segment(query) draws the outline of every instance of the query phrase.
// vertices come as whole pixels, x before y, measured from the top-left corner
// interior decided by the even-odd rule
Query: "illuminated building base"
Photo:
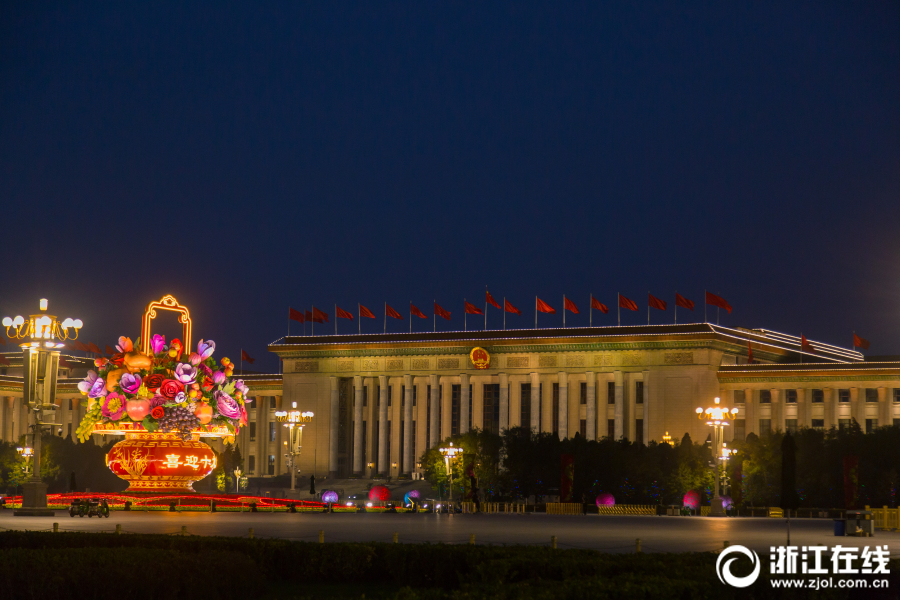
[[[126,432],[126,439],[114,445],[106,457],[107,465],[114,474],[130,483],[127,492],[193,492],[192,484],[208,476],[216,466],[216,455],[208,445],[199,441],[199,433],[194,433],[193,439],[185,441],[173,433],[151,433],[144,431]]]

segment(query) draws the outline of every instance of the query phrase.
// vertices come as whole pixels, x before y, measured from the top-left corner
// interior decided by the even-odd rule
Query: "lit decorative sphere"
[[[416,500],[420,499],[420,494],[418,490],[411,490],[405,494],[404,499],[404,504],[412,504]]]
[[[327,503],[336,503],[339,501],[339,497],[336,491],[329,490],[323,492],[321,498],[322,502]]]
[[[369,499],[372,501],[386,501],[391,499],[390,491],[387,487],[383,486],[374,486],[369,493]]]
[[[683,505],[688,508],[695,510],[699,508],[700,501],[700,497],[699,493],[693,490],[688,491],[683,498]]]
[[[614,497],[611,493],[605,492],[598,495],[596,499],[596,504],[598,507],[609,506],[615,506],[615,501]]]
[[[722,505],[724,509],[728,509],[732,507],[733,506],[733,502],[731,497],[729,496],[721,496]]]

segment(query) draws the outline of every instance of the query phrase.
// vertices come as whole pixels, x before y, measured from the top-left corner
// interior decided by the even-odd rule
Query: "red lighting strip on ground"
[[[218,508],[241,507],[255,502],[258,508],[288,508],[290,504],[294,504],[298,509],[322,509],[326,504],[318,501],[299,500],[254,496],[212,495],[187,494],[181,495],[140,496],[117,493],[67,493],[65,494],[47,494],[48,505],[69,505],[74,500],[95,500],[106,499],[109,506],[124,506],[125,502],[130,501],[134,507],[167,506],[173,502],[185,507],[208,507],[211,501],[215,501]],[[21,502],[22,496],[6,496],[6,502],[13,503]]]

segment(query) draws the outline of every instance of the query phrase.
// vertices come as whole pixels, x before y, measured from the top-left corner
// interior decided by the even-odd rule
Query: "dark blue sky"
[[[871,353],[900,353],[900,109],[900,10],[895,2],[623,3],[426,3],[251,3],[240,5],[164,3],[5,5],[0,23],[0,194],[5,262],[0,277],[0,313],[26,313],[44,295],[58,312],[83,317],[85,339],[104,345],[121,332],[136,336],[144,304],[171,292],[194,312],[196,337],[212,337],[232,356],[242,346],[268,369],[276,364],[264,346],[287,331],[287,306],[355,309],[359,301],[380,315],[385,300],[405,315],[409,299],[428,312],[435,297],[454,317],[441,328],[462,328],[462,298],[482,300],[485,284],[524,310],[508,326],[532,327],[535,294],[560,309],[565,292],[584,310],[566,323],[586,326],[589,293],[614,306],[617,291],[638,301],[643,311],[623,316],[623,324],[644,324],[647,291],[670,301],[670,311],[653,315],[653,323],[671,322],[674,290],[701,304],[703,288],[717,291],[735,307],[722,324],[775,329],[848,346],[854,329],[872,341]],[[541,317],[541,326],[559,325],[559,315]],[[381,331],[381,319],[364,323],[364,331]],[[406,320],[388,324],[396,332],[409,328]],[[594,322],[615,323],[613,313]],[[342,332],[358,327],[342,320]]]

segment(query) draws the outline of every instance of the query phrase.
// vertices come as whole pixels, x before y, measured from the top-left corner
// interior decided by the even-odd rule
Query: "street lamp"
[[[25,459],[25,464],[23,467],[23,472],[27,475],[30,471],[30,462],[32,458],[34,453],[33,448],[25,446],[27,447],[19,447],[16,449],[18,454]]]
[[[452,494],[453,489],[452,472],[450,466],[450,459],[454,458],[463,453],[463,449],[459,447],[454,447],[452,441],[448,447],[443,447],[439,449],[440,452],[444,458],[446,468],[450,482],[449,500],[451,505],[451,510],[453,501]]]
[[[725,514],[719,491],[719,444],[723,439],[724,427],[728,425],[730,420],[733,420],[738,412],[738,408],[732,408],[730,411],[726,408],[719,406],[720,398],[716,397],[714,401],[714,406],[704,409],[699,407],[695,410],[701,420],[706,419],[706,424],[714,428],[713,440],[714,472],[714,496],[711,502],[710,516],[724,516]]]
[[[76,339],[83,324],[80,319],[66,318],[60,322],[55,315],[47,314],[48,299],[39,299],[39,313],[31,315],[26,319],[21,316],[2,318],[8,339],[20,340],[23,354],[23,401],[32,415],[33,461],[32,476],[23,485],[23,499],[21,508],[13,514],[27,516],[52,516],[54,512],[48,509],[46,495],[47,485],[40,480],[41,448],[41,435],[44,427],[58,425],[52,420],[59,405],[55,404],[60,353],[64,341]]]
[[[302,431],[305,424],[310,423],[315,414],[310,411],[301,412],[298,410],[280,411],[276,412],[276,420],[283,423],[289,430],[289,436],[285,443],[288,448],[288,452],[284,454],[288,466],[291,474],[291,492],[295,491],[297,458],[301,454],[302,440]]]
[[[236,494],[239,494],[239,490],[240,480],[242,474],[242,470],[238,467],[239,468],[235,468],[233,472],[235,476],[236,492]]]

